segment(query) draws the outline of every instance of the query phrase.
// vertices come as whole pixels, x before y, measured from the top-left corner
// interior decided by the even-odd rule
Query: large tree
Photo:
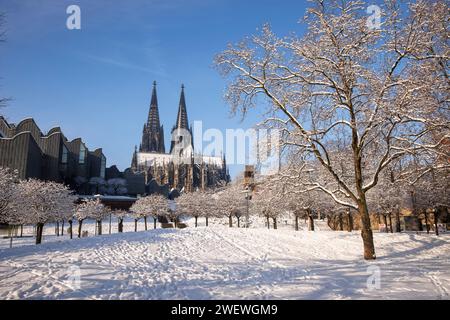
[[[216,57],[216,64],[223,75],[231,80],[226,95],[232,106],[232,110],[246,115],[250,108],[266,108],[264,125],[283,130],[283,146],[293,146],[319,163],[338,188],[338,192],[326,186],[319,180],[315,181],[315,188],[324,192],[339,204],[357,210],[361,218],[365,260],[376,257],[366,197],[367,192],[377,184],[381,172],[392,162],[415,152],[434,149],[449,137],[448,104],[449,99],[447,26],[448,8],[444,2],[420,0],[406,7],[394,1],[386,1],[383,6],[383,23],[377,28],[369,28],[365,9],[367,5],[361,1],[315,0],[304,18],[308,28],[303,36],[277,37],[266,24],[261,34],[250,37],[224,51]],[[351,170],[343,175],[339,167],[344,153]],[[437,141],[431,138],[437,129],[444,133]]]

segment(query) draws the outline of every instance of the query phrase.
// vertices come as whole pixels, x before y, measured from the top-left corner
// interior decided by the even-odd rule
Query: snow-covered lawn
[[[398,234],[375,234],[375,242],[379,259],[373,262],[364,262],[361,257],[362,245],[359,233],[323,231],[310,232],[287,229],[276,230],[260,228],[240,229],[215,225],[209,227],[189,228],[181,230],[159,229],[146,232],[116,234],[62,241],[48,241],[38,246],[32,245],[0,249],[0,299],[250,299],[370,299],[449,299],[450,285],[450,235]],[[380,289],[367,289],[367,279],[378,271],[373,266],[380,267]],[[74,274],[80,273],[80,287],[74,286]]]

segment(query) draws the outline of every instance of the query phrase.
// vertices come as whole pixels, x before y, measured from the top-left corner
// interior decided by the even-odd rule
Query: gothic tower
[[[156,89],[156,80],[153,84],[153,88],[150,106],[147,123],[144,126],[143,130],[142,141],[139,150],[140,152],[149,153],[165,153],[164,138],[164,132],[163,127],[160,123],[158,105]]]
[[[184,155],[189,156],[193,153],[192,134],[192,130],[188,124],[188,119],[186,106],[184,90],[184,85],[182,85],[179,105],[176,123],[172,129],[171,134],[171,142],[170,153],[180,155],[184,154]],[[186,150],[191,154],[185,154]]]

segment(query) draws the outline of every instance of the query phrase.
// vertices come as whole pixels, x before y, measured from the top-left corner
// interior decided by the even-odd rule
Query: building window
[[[85,164],[86,156],[86,149],[83,143],[80,144],[79,160],[79,164]]]
[[[68,150],[65,145],[62,145],[62,149],[61,162],[63,164],[67,164],[68,160]]]
[[[106,158],[102,153],[101,160],[100,177],[104,179],[105,178],[106,162]]]

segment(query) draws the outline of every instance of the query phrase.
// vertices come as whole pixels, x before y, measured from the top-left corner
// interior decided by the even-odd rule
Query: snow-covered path
[[[369,263],[361,259],[362,244],[359,233],[322,231],[318,232],[256,229],[240,229],[215,226],[179,230],[161,229],[144,232],[118,234],[48,243],[38,246],[28,246],[0,250],[0,299],[191,299],[345,299],[349,298],[402,299],[450,299],[450,235],[374,234],[379,260]],[[369,290],[366,283],[371,273],[367,270],[369,266],[378,266],[381,273],[380,289]],[[80,288],[72,286],[74,270],[80,270],[81,276]]]

